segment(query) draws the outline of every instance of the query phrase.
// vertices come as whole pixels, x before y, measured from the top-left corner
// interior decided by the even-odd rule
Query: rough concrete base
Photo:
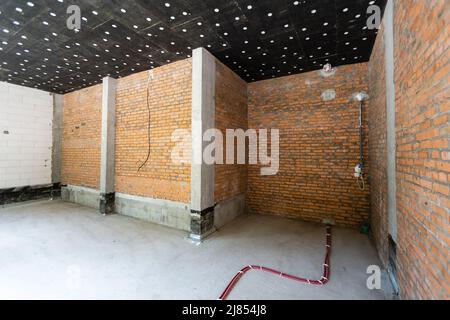
[[[392,283],[388,270],[383,269],[381,272],[381,284],[382,288],[381,289],[384,294],[385,301],[386,300],[399,300],[398,290],[397,292],[395,288],[395,287]]]
[[[167,200],[148,198],[124,194],[116,193],[115,202],[115,211],[120,214],[136,218],[158,224],[182,230],[189,231],[190,229],[190,209],[188,204],[181,203]]]
[[[61,197],[61,183],[57,182],[58,183],[53,183],[53,185],[51,193],[51,199],[56,199]]]
[[[50,198],[52,194],[53,190],[53,185],[48,184],[46,185],[26,186],[0,189],[0,205],[6,204],[26,201],[45,198]]]
[[[214,217],[214,225],[217,229],[221,227],[233,220],[239,216],[245,213],[245,194],[241,194],[234,197],[223,201],[218,203],[215,208]]]
[[[100,207],[100,192],[97,190],[89,188],[69,185],[61,187],[61,198],[62,200],[75,203],[92,208],[99,209]]]
[[[115,193],[113,192],[111,193],[105,193],[107,194],[101,193],[100,196],[100,203],[99,205],[100,209],[100,213],[105,214],[110,214],[114,213],[115,209]]]
[[[214,221],[214,214],[215,208],[211,207],[205,209],[201,211],[194,210],[190,210],[190,233],[189,238],[195,241],[202,241],[210,235],[215,232]]]
[[[325,226],[277,217],[245,214],[239,217],[213,234],[197,246],[186,238],[186,232],[144,222],[121,215],[99,215],[96,210],[61,201],[42,201],[29,204],[0,209],[0,270],[0,299],[182,299],[186,300],[205,299],[216,300],[237,271],[249,264],[263,265],[298,276],[316,278],[321,276],[324,254]],[[256,270],[250,271],[243,276],[230,295],[230,299],[384,299],[392,296],[383,290],[369,290],[365,284],[369,275],[365,272],[370,265],[381,265],[376,250],[367,237],[354,230],[332,227],[331,281],[323,286],[313,286]]]

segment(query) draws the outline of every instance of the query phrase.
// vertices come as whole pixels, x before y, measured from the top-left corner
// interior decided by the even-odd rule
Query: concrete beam
[[[203,162],[203,151],[208,143],[203,141],[203,133],[209,129],[214,128],[215,124],[215,93],[216,61],[215,57],[203,48],[198,48],[193,51],[192,66],[192,152],[191,175],[191,239],[200,240],[209,234],[214,231],[214,165],[208,165]]]
[[[101,151],[100,174],[100,210],[102,214],[111,213],[114,211],[114,170],[115,148],[115,110],[116,80],[106,76],[103,80],[102,113]]]

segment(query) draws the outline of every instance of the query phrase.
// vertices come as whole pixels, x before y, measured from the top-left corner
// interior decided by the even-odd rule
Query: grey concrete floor
[[[101,216],[95,210],[56,200],[35,202],[0,209],[0,299],[217,299],[226,285],[239,269],[248,264],[260,264],[300,276],[320,278],[324,252],[325,230],[324,226],[276,217],[253,215],[242,216],[220,230],[199,245],[187,240],[187,233],[119,215]],[[369,265],[380,265],[376,252],[366,236],[360,234],[356,231],[335,227],[332,232],[331,281],[325,286],[312,286],[257,271],[250,271],[241,279],[228,299],[384,299],[386,293],[382,290],[369,290],[366,286],[366,270]]]

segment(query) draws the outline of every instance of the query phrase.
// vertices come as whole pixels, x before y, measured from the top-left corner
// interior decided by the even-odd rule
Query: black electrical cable
[[[364,155],[363,151],[364,137],[363,126],[362,121],[363,113],[362,108],[363,110],[363,103],[364,102],[360,101],[359,112],[359,125],[360,151],[360,164],[363,165],[364,163]]]
[[[149,77],[147,83],[146,94],[146,98],[148,113],[148,121],[147,125],[148,125],[147,129],[148,133],[148,149],[147,156],[145,160],[140,166],[138,169],[138,172],[146,165],[149,159],[150,155],[150,151],[151,135],[151,128],[150,124],[151,120],[151,112],[149,104],[149,94],[150,78],[151,74],[149,74]]]

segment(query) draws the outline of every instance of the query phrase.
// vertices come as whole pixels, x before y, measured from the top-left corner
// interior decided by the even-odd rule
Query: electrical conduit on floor
[[[262,266],[253,265],[249,265],[241,269],[233,278],[220,296],[218,300],[225,300],[235,285],[239,280],[247,271],[252,270],[259,270],[267,272],[286,278],[297,281],[314,285],[324,285],[329,281],[330,269],[331,242],[331,226],[327,224],[326,229],[326,248],[323,266],[323,274],[320,280],[316,280],[304,278],[292,275],[286,273]]]

